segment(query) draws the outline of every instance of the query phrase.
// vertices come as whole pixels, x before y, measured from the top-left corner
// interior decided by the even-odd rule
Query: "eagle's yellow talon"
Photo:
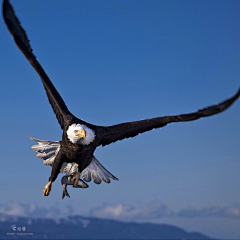
[[[44,196],[48,196],[51,190],[51,186],[52,182],[51,181],[44,187],[43,192],[43,194]]]

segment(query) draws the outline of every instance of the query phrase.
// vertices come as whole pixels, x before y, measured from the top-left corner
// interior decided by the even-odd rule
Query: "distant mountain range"
[[[38,219],[5,215],[1,214],[0,217],[0,239],[196,239],[211,239],[207,236],[197,232],[187,232],[180,228],[165,224],[137,223],[129,223],[112,220],[93,218],[88,218],[80,216],[73,216],[56,220],[52,219]]]

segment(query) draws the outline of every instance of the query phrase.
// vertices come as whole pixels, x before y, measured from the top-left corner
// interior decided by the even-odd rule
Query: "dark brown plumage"
[[[228,108],[235,101],[240,97],[240,88],[234,96],[220,103],[197,111],[192,113],[172,116],[159,117],[140,121],[124,123],[107,127],[98,126],[90,124],[74,116],[68,109],[63,100],[48,77],[44,70],[41,66],[33,53],[27,36],[19,21],[15,15],[14,11],[8,0],[3,0],[3,16],[7,26],[17,45],[22,52],[39,75],[41,79],[49,101],[60,125],[63,131],[61,146],[53,165],[51,175],[49,179],[49,183],[45,188],[44,195],[48,195],[51,189],[51,184],[56,178],[60,171],[63,162],[75,162],[79,164],[79,170],[80,172],[89,165],[94,152],[96,148],[101,145],[104,146],[123,139],[133,137],[139,134],[156,128],[160,128],[166,126],[168,123],[175,122],[194,121],[200,118],[207,117],[221,112]],[[74,124],[80,124],[85,126],[92,130],[95,134],[95,138],[89,143],[85,144],[75,143],[71,141],[67,132],[69,127]]]

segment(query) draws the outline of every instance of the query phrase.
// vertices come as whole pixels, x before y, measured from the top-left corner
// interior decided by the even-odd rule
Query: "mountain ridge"
[[[78,215],[57,219],[35,218],[15,216],[12,216],[4,214],[0,214],[0,239],[24,239],[48,239],[196,239],[213,239],[198,232],[188,232],[178,227],[172,225],[166,224],[143,223],[129,222],[124,222],[116,220],[96,218],[92,217],[85,217]]]

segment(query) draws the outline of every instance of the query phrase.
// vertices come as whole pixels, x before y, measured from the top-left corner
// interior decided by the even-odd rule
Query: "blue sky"
[[[16,13],[27,32],[35,54],[65,101],[70,111],[78,117],[93,124],[106,126],[131,121],[173,114],[187,113],[222,101],[234,94],[239,87],[240,69],[240,32],[239,1],[106,1],[45,1],[20,1],[12,0]],[[101,148],[97,149],[95,156],[109,171],[119,178],[118,182],[96,185],[92,182],[87,190],[69,188],[70,199],[61,199],[62,190],[59,177],[53,185],[51,195],[43,198],[42,191],[49,178],[51,169],[43,165],[30,148],[33,143],[27,136],[48,140],[61,140],[61,130],[49,104],[39,77],[15,45],[2,20],[0,24],[1,35],[0,42],[1,53],[0,60],[1,79],[0,86],[0,107],[1,111],[0,126],[0,156],[2,163],[0,178],[1,183],[0,188],[4,195],[1,199],[2,209],[9,209],[8,202],[15,202],[19,204],[34,204],[40,208],[49,208],[58,207],[64,212],[129,220],[168,223],[193,231],[197,230],[214,237],[239,238],[240,204],[239,178],[240,162],[239,148],[240,136],[239,126],[240,118],[240,101],[236,102],[232,107],[222,114],[190,123],[179,123]],[[158,212],[157,216],[150,215],[152,207]],[[133,210],[138,211],[140,215],[133,214]]]

